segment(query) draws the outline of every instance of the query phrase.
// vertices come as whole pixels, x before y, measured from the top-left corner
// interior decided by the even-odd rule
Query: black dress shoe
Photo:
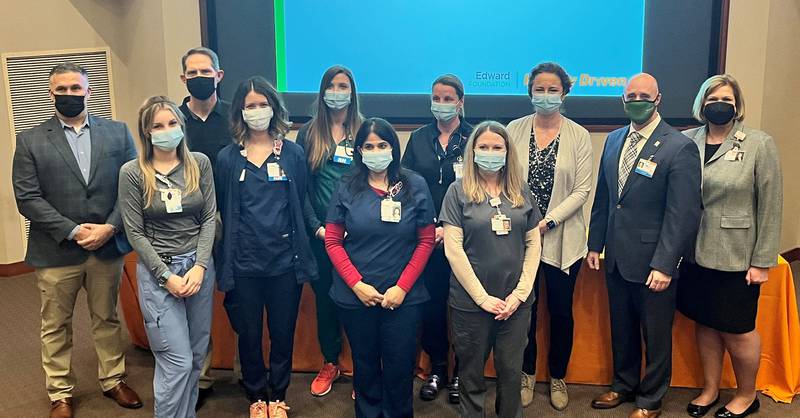
[[[197,401],[195,407],[196,412],[202,408],[206,401],[213,391],[213,386],[208,388],[199,388]]]
[[[740,414],[736,414],[730,411],[725,407],[718,409],[715,414],[715,418],[743,418],[758,411],[760,407],[760,402],[757,397],[746,410]]]
[[[420,389],[419,395],[422,400],[429,401],[435,400],[438,395],[440,388],[441,380],[439,376],[435,374],[431,374],[423,385]]]
[[[449,403],[454,404],[460,404],[459,383],[459,379],[456,375],[447,386],[448,392],[448,399]]]
[[[693,417],[698,418],[703,416],[708,413],[708,411],[716,405],[719,401],[719,393],[715,400],[710,404],[702,406],[703,405],[698,405],[691,403],[688,404],[686,409],[688,414]]]

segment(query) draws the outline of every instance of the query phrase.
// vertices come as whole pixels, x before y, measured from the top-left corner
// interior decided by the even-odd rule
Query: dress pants
[[[46,377],[46,388],[51,401],[72,397],[76,382],[76,378],[71,366],[72,350],[72,318],[76,299],[81,288],[85,288],[92,325],[91,329],[98,361],[98,378],[102,391],[109,390],[121,382],[125,374],[125,364],[121,336],[121,327],[116,308],[120,278],[124,261],[123,257],[106,260],[99,259],[91,254],[87,260],[78,265],[59,267],[37,268],[35,272],[41,300],[41,318],[42,364]]]
[[[422,307],[418,305],[402,305],[392,311],[379,306],[371,307],[340,308],[340,314],[351,348],[354,368],[355,414],[358,418],[396,418],[413,416],[413,381],[416,362],[416,352],[417,334]]]
[[[259,400],[270,401],[285,401],[287,389],[291,378],[294,337],[302,286],[298,284],[294,272],[293,271],[281,275],[265,277],[235,277],[235,288],[226,294],[225,307],[234,330],[238,336],[239,360],[241,365],[242,379],[248,399],[252,403]],[[262,341],[263,335],[263,318],[265,307],[267,314],[267,323],[270,341],[269,364],[269,375],[264,362]]]
[[[423,305],[421,345],[430,358],[431,366],[431,374],[439,375],[447,382],[448,372],[447,368],[450,347],[448,323],[448,301],[451,270],[443,250],[436,248],[432,253],[423,273],[422,277],[430,296],[430,300]],[[453,372],[453,376],[457,376],[457,360]]]
[[[342,327],[339,317],[338,309],[329,294],[332,283],[332,265],[324,247],[324,242],[314,238],[311,243],[312,250],[316,259],[318,268],[318,279],[310,283],[315,295],[315,299],[317,323],[317,335],[325,363],[337,363],[342,349]]]
[[[661,408],[661,402],[668,389],[671,377],[672,345],[672,328],[676,303],[677,283],[673,281],[668,288],[661,292],[653,292],[643,283],[627,281],[616,270],[606,273],[612,337],[613,365],[614,370],[611,390],[619,393],[636,395],[636,407],[653,410]],[[644,340],[646,356],[644,377],[641,377],[642,353],[641,341]]]
[[[215,273],[212,259],[208,265],[201,287],[197,293],[187,298],[178,298],[169,293],[167,289],[160,287],[158,281],[142,263],[137,264],[137,279],[138,295],[149,343],[155,359],[155,368],[153,381],[154,401],[154,416],[167,418],[178,417],[195,417],[195,407],[198,395],[199,378],[208,347],[211,325]],[[172,262],[168,266],[173,273],[182,276],[194,265],[197,256],[193,253],[172,257]]]
[[[481,418],[485,417],[484,406],[486,390],[484,370],[489,353],[493,350],[494,365],[497,375],[496,383],[497,395],[495,410],[500,418],[522,418],[521,389],[521,380],[520,371],[522,367],[523,352],[527,342],[527,334],[531,317],[530,306],[517,310],[509,319],[500,321],[494,319],[494,315],[483,311],[469,312],[451,308],[451,313],[455,350],[460,362],[460,394],[459,413],[462,418]]]

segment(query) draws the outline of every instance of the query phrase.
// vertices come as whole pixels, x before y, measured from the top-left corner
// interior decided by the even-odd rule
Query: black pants
[[[496,383],[497,395],[495,410],[500,418],[522,418],[520,369],[530,321],[530,306],[517,310],[509,319],[502,321],[495,320],[493,315],[484,311],[470,312],[451,309],[451,315],[455,347],[460,363],[460,394],[459,413],[462,418],[483,418],[486,388],[484,374],[484,369],[489,353],[493,350],[494,365],[497,375]]]
[[[318,340],[326,363],[332,363],[337,364],[342,347],[341,326],[338,313],[338,309],[329,294],[332,283],[332,265],[321,240],[313,239],[311,245],[318,265],[319,279],[311,282],[315,297]]]
[[[430,299],[423,308],[421,344],[423,349],[430,357],[431,367],[431,374],[435,374],[447,380],[448,374],[448,360],[450,347],[448,323],[448,300],[451,269],[442,249],[435,249],[431,255],[423,274],[424,283],[430,295]],[[456,358],[456,362],[453,372],[453,377],[457,376],[458,363]]]
[[[235,278],[235,289],[226,294],[225,307],[232,325],[238,336],[239,357],[242,371],[242,378],[247,395],[251,403],[260,399],[273,401],[286,399],[286,391],[290,383],[294,335],[302,286],[297,283],[295,276],[293,272],[279,276],[254,278]],[[264,363],[262,347],[263,315],[266,306],[270,342],[269,365],[269,379]]]
[[[545,263],[540,263],[541,274],[534,284],[534,292],[536,299],[532,307],[531,323],[528,333],[528,344],[525,350],[522,370],[527,374],[532,375],[536,373],[537,350],[536,332],[537,324],[537,311],[541,278],[544,277],[547,297],[547,304],[550,320],[550,345],[548,355],[549,374],[551,378],[561,379],[565,377],[573,345],[573,334],[574,324],[572,308],[573,304],[573,296],[577,277],[583,262],[582,258],[570,266],[568,275],[558,268]]]
[[[668,288],[661,292],[653,292],[643,283],[627,281],[616,270],[606,273],[612,337],[613,365],[614,372],[611,390],[625,394],[636,394],[636,407],[648,409],[660,409],[661,401],[668,389],[671,377],[672,329],[676,300],[677,283],[672,282]],[[642,350],[641,343],[643,339],[646,347],[645,372],[641,379]]]
[[[354,370],[353,386],[356,394],[355,407],[356,418],[374,418],[413,417],[413,379],[415,370],[417,333],[422,309],[420,305],[401,306],[392,310],[383,309],[379,306],[347,309],[340,307],[340,316],[351,347]]]

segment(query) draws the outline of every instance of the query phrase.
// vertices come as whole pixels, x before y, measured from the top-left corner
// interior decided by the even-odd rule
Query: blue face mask
[[[431,102],[431,111],[435,118],[440,121],[444,122],[448,122],[458,115],[458,109],[456,104],[452,103],[443,103]]]
[[[362,152],[362,161],[369,170],[375,172],[381,172],[387,169],[393,159],[392,150],[388,148],[387,150],[383,150]]]
[[[345,108],[350,105],[351,99],[351,92],[347,91],[343,92],[333,91],[326,91],[324,97],[324,101],[328,107],[334,110],[340,110]]]
[[[184,132],[180,126],[178,126],[173,128],[165,130],[151,132],[151,139],[152,145],[166,151],[174,150],[180,143],[184,136]]]
[[[506,156],[506,151],[498,152],[477,150],[476,148],[474,159],[475,164],[482,170],[490,172],[497,172],[505,166]]]
[[[562,104],[562,98],[560,94],[546,94],[534,93],[531,101],[535,109],[536,113],[547,115],[557,112],[560,108]]]

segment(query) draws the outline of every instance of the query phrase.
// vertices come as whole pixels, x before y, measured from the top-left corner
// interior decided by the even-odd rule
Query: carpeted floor
[[[4,301],[0,305],[0,366],[0,418],[47,417],[48,403],[44,387],[44,375],[40,365],[39,320],[39,299],[33,275],[25,275],[12,278],[0,278],[0,293]],[[127,354],[128,383],[137,390],[145,402],[145,406],[138,410],[124,410],[103,396],[96,382],[96,362],[91,340],[85,296],[82,292],[75,312],[73,364],[79,383],[75,394],[78,417],[152,417],[152,375],[153,359],[149,352],[128,345]],[[322,398],[313,398],[308,391],[313,374],[294,374],[288,396],[291,417],[354,417],[350,381],[346,377],[339,380],[330,394]],[[557,412],[549,406],[546,384],[538,384],[535,403],[525,410],[526,417],[627,417],[633,406],[624,406],[610,411],[597,411],[589,407],[590,399],[605,389],[597,386],[569,385],[571,404],[565,412]],[[247,403],[229,370],[215,370],[213,374],[218,378],[213,395],[199,413],[198,417],[247,417]],[[673,388],[667,396],[662,417],[686,417],[684,410],[686,403],[695,396],[697,390]],[[761,395],[762,408],[757,417],[800,418],[800,401],[789,405],[776,403]],[[433,402],[415,401],[415,414],[419,417],[457,417],[457,411],[446,403],[445,396]],[[494,387],[490,383],[489,403],[494,401]],[[731,391],[724,391],[723,401],[731,396]],[[417,390],[422,382],[416,381]]]

